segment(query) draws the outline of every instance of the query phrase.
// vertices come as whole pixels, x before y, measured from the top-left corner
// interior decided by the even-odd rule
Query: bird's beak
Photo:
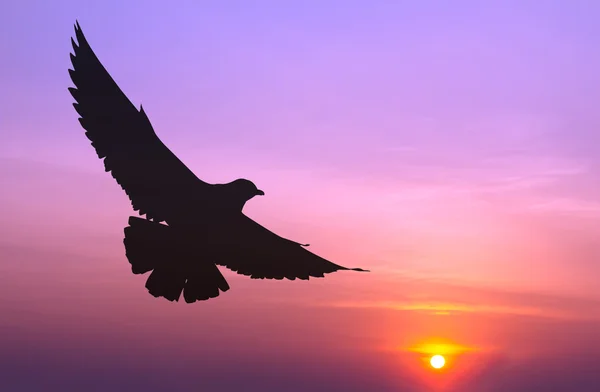
[[[259,195],[262,196],[266,194],[261,190],[257,190],[256,193],[256,195]]]

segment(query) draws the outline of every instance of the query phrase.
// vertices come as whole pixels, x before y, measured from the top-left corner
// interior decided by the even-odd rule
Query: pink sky
[[[457,1],[451,7],[440,2],[292,1],[285,7],[275,1],[259,1],[252,7],[241,1],[184,1],[176,8],[156,2],[60,2],[24,1],[0,14],[0,35],[14,37],[0,42],[0,308],[0,374],[14,390],[82,390],[163,390],[167,384],[212,390],[311,391],[467,391],[600,390],[600,296],[598,292],[600,212],[598,113],[595,103],[600,99],[598,6],[576,2],[538,6],[535,2]],[[145,278],[131,274],[122,243],[123,229],[131,212],[127,197],[103,168],[79,126],[67,91],[70,43],[76,18],[103,64],[137,106],[142,103],[160,137],[203,180],[223,183],[239,177],[250,178],[267,196],[249,202],[244,212],[280,235],[311,244],[311,250],[343,265],[371,269],[369,274],[342,272],[307,282],[254,281],[223,271],[233,289],[214,300],[194,305],[174,304],[150,296],[144,288]],[[436,373],[422,359],[438,351],[448,356],[448,368]]]

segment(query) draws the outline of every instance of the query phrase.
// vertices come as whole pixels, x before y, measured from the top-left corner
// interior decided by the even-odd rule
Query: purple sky
[[[600,391],[600,262],[600,112],[595,108],[600,99],[600,5],[589,1],[273,1],[81,1],[22,1],[0,6],[0,196],[0,378],[11,390],[162,391],[168,383],[210,391],[528,391],[539,390]],[[143,287],[146,278],[132,275],[123,252],[122,231],[132,210],[121,188],[106,174],[79,125],[67,87],[71,36],[76,18],[105,67],[136,106],[142,103],[159,136],[202,180],[224,183],[242,176],[255,182],[268,195],[248,203],[245,213],[279,234],[311,245],[311,250],[341,264],[372,269],[371,274],[340,273],[307,282],[258,282],[223,271],[233,288],[218,299],[190,306],[152,298]],[[444,372],[435,372],[422,361],[437,352],[447,355],[449,366]]]

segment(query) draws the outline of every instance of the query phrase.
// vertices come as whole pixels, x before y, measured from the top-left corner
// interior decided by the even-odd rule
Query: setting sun
[[[441,355],[435,355],[431,357],[430,362],[431,366],[436,369],[441,369],[445,364],[445,358]]]

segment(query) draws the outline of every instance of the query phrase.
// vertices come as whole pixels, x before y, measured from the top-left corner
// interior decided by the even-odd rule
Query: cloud
[[[408,279],[399,274],[393,278],[389,274],[394,270],[389,270],[387,279],[379,282],[378,289],[370,291],[368,295],[360,295],[361,299],[345,300],[341,298],[331,301],[320,303],[316,306],[328,306],[336,308],[359,308],[384,309],[396,311],[417,312],[440,315],[447,314],[459,315],[464,313],[483,314],[514,315],[563,320],[593,320],[600,321],[600,297],[595,298],[571,296],[557,293],[549,294],[531,291],[510,290],[480,286],[471,286],[467,281],[463,283],[423,278],[419,279]],[[402,290],[393,288],[402,286]]]
[[[592,218],[596,219],[600,217],[600,203],[579,199],[557,198],[549,198],[548,199],[532,205],[528,207],[533,211],[544,213],[554,213],[570,215],[587,218]]]
[[[480,305],[475,305],[460,303],[436,302],[408,303],[384,301],[376,302],[363,302],[333,303],[329,306],[338,307],[363,308],[383,308],[391,310],[425,312],[438,315],[462,313],[468,312],[471,313],[493,313],[519,315],[544,316],[555,316],[556,314],[545,312],[541,309],[533,307],[517,306],[495,306],[482,304]]]

